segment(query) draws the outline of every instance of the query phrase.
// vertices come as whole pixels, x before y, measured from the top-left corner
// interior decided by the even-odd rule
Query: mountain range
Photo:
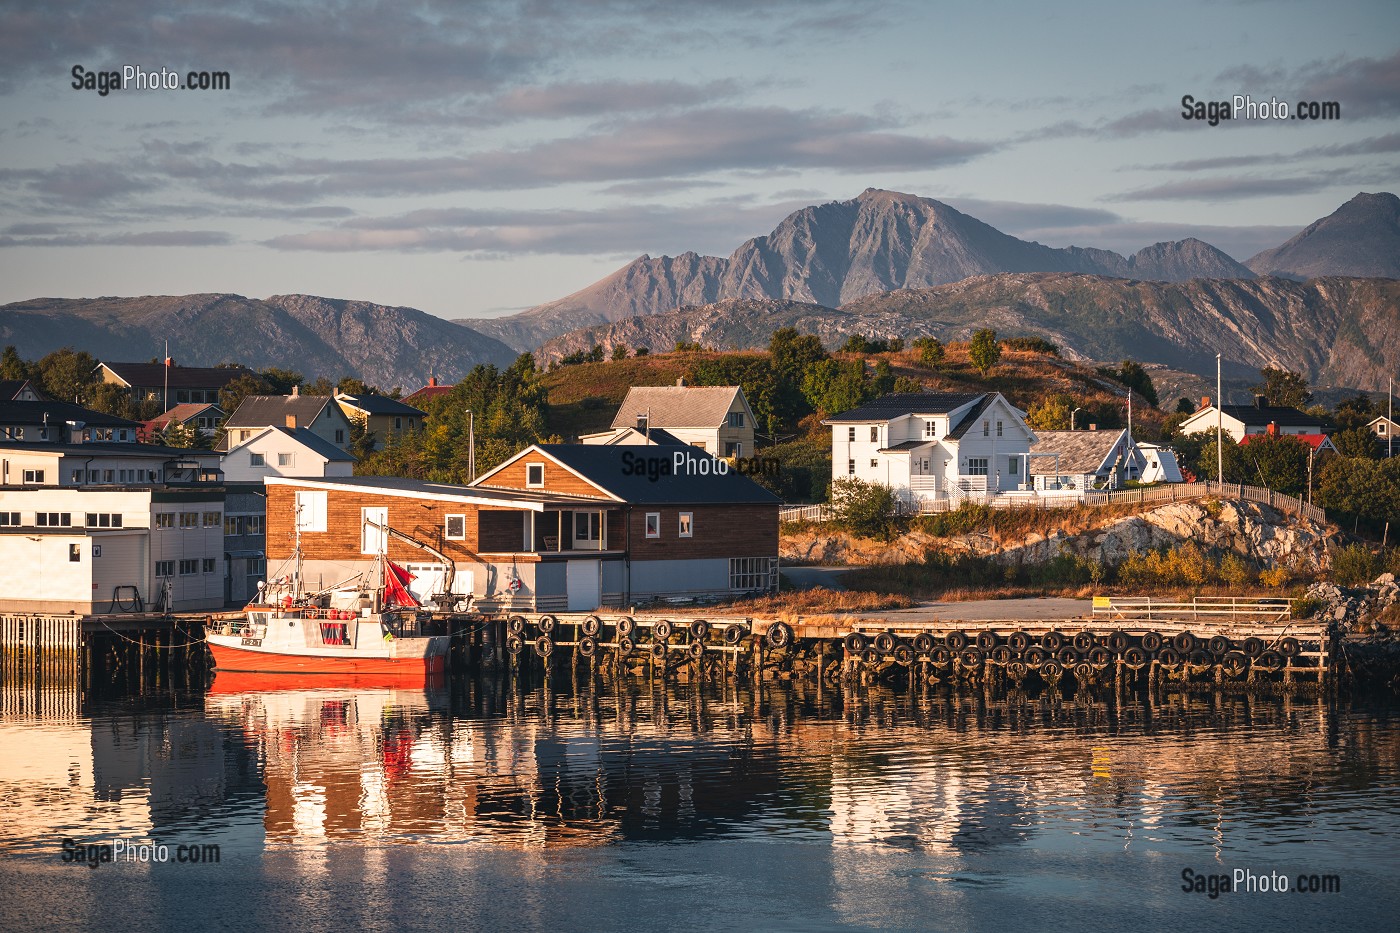
[[[688,252],[674,257],[642,256],[586,289],[509,317],[459,322],[525,350],[576,328],[731,299],[770,299],[807,302],[830,307],[893,289],[934,287],[981,275],[1011,272],[1075,272],[1146,280],[1183,281],[1195,278],[1253,278],[1256,273],[1198,238],[1156,244],[1127,257],[1108,250],[1075,247],[1054,248],[1018,239],[937,200],[870,188],[852,200],[807,207],[788,215],[771,233],[746,241],[726,259]]]
[[[314,376],[357,376],[384,388],[421,386],[430,375],[451,382],[478,363],[508,364],[519,351],[539,349],[545,361],[598,344],[665,349],[682,339],[720,347],[761,346],[778,326],[792,325],[834,344],[850,334],[958,339],[985,325],[1008,335],[1039,334],[1059,344],[1067,356],[1113,361],[1130,358],[1211,374],[1217,349],[1237,369],[1279,364],[1305,373],[1316,382],[1376,389],[1400,366],[1400,199],[1391,193],[1360,194],[1283,244],[1241,263],[1198,239],[1159,243],[1128,256],[1093,248],[1054,248],[1017,239],[938,201],[870,188],[853,200],[806,207],[786,217],[771,233],[748,240],[726,258],[686,253],[673,257],[641,257],[586,289],[510,317],[451,322],[411,308],[296,294],[257,299],[228,294],[81,299],[42,298],[0,306],[0,339],[30,359],[67,345],[113,361],[159,357],[166,338],[175,359],[196,366],[235,360],[254,367],[279,366]]]
[[[171,357],[186,365],[211,365],[236,361],[257,369],[275,366],[301,372],[309,378],[353,375],[386,389],[398,386],[411,390],[425,384],[430,374],[450,383],[480,362],[507,364],[518,354],[500,342],[462,326],[415,309],[301,295],[280,295],[258,300],[229,294],[80,299],[43,298],[0,306],[0,344],[14,344],[22,356],[35,359],[63,346],[86,350],[102,360],[143,361],[161,356],[167,339]]]

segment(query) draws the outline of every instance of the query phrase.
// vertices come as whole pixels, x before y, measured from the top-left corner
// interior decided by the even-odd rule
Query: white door
[[[567,611],[590,611],[598,608],[601,601],[601,560],[569,560],[566,565]]]
[[[386,552],[387,534],[383,529],[387,526],[387,507],[374,507],[372,508],[362,508],[362,554],[376,554]]]

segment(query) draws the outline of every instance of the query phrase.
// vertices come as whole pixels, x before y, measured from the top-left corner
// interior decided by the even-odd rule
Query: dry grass
[[[794,616],[873,611],[912,607],[916,601],[902,594],[888,594],[862,590],[832,590],[821,587],[809,589],[788,591],[777,595],[735,600],[705,610],[691,609],[676,611],[677,615],[699,616],[714,615],[740,615],[757,617],[782,618]]]

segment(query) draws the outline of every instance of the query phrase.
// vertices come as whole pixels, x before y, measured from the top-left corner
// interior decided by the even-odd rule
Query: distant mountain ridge
[[[1060,249],[1020,240],[936,200],[871,188],[852,200],[811,206],[790,214],[771,233],[747,241],[726,259],[688,252],[674,257],[642,257],[587,288],[513,316],[499,319],[459,321],[519,349],[530,349],[549,339],[580,327],[730,299],[768,299],[806,302],[831,307],[893,289],[936,287],[976,276],[1010,272],[1077,272],[1128,278],[1181,281],[1197,278],[1253,278],[1253,272],[1213,246],[1196,239],[1154,244],[1128,258],[1107,250],[1072,247]]]
[[[1259,275],[1277,275],[1303,279],[1326,275],[1339,275],[1400,278],[1400,197],[1385,192],[1376,194],[1360,193],[1330,215],[1315,222],[1280,246],[1260,253],[1245,263]]]
[[[872,295],[832,308],[810,303],[737,299],[589,327],[552,340],[537,351],[543,362],[600,344],[607,350],[619,344],[665,350],[684,340],[720,350],[765,347],[773,330],[787,325],[818,336],[833,349],[851,335],[912,338],[928,335],[947,340],[966,340],[979,328],[991,327],[1004,336],[1041,336],[1062,347],[1066,358],[1107,361],[1132,359],[1199,374],[1214,373],[1216,351],[1224,353],[1227,375],[1254,376],[1261,367],[1280,364],[1306,375],[1314,385],[1382,390],[1400,362],[1400,280],[1329,277],[1302,282],[1281,278],[1155,282],[1070,273],[1012,273],[977,277],[927,289],[901,289]]]
[[[199,294],[195,295],[81,299],[37,299],[0,306],[0,344],[15,344],[20,355],[34,359],[66,345],[88,351],[101,360],[138,361],[159,357],[168,338],[171,354],[179,363],[201,366],[236,361],[257,369],[275,366],[302,372],[307,378],[354,376],[387,390],[399,385],[409,391],[426,383],[429,374],[450,383],[481,361],[507,365],[517,354],[499,341],[416,309],[302,295],[279,295],[257,300],[231,294]]]

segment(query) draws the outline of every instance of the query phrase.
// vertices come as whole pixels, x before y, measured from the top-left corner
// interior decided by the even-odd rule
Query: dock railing
[[[1227,623],[1232,621],[1286,623],[1292,619],[1292,606],[1290,600],[1249,597],[1194,597],[1188,601],[1154,599],[1153,597],[1128,597],[1094,596],[1092,612],[1095,619],[1103,618],[1127,622],[1181,621],[1189,620]]]

